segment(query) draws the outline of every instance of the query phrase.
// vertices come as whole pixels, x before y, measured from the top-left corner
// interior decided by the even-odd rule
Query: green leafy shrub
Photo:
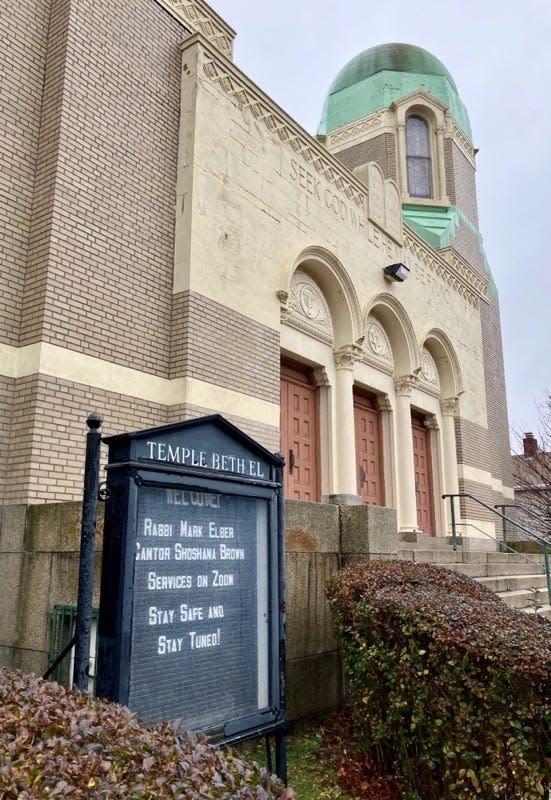
[[[494,593],[464,576],[428,565],[396,561],[356,565],[336,574],[328,583],[328,597],[337,625],[349,686],[354,729],[363,749],[373,755],[383,773],[394,773],[400,778],[405,789],[424,800],[470,800],[474,797],[530,800],[543,797],[541,785],[549,781],[551,770],[551,703],[551,626],[509,608]]]
[[[43,681],[35,676],[15,673],[0,667],[0,800],[39,798],[179,798],[202,800],[239,798],[245,800],[292,800],[295,794],[260,766],[248,764],[230,751],[223,751],[210,744],[202,737],[179,733],[168,723],[148,727],[140,725],[126,708],[67,690],[57,684]]]

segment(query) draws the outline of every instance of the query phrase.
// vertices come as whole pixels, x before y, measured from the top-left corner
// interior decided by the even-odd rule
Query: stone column
[[[394,447],[393,408],[390,398],[388,394],[378,396],[378,407],[381,414],[382,439],[383,451],[385,506],[391,508],[397,508],[396,496],[397,492]]]
[[[406,375],[395,379],[396,403],[396,431],[398,454],[398,473],[397,477],[398,491],[398,516],[400,532],[418,531],[413,451],[410,396],[418,380],[412,375]]]
[[[455,418],[457,411],[457,397],[451,397],[442,400],[440,404],[442,413],[442,445],[444,465],[444,494],[457,494],[459,490],[455,428]]]
[[[319,367],[314,370],[314,377],[318,391],[319,409],[319,459],[322,502],[326,502],[329,491],[329,487],[333,486],[333,451],[331,439],[332,425],[331,385],[325,367]]]
[[[353,365],[361,357],[362,349],[358,344],[345,345],[334,352],[336,368],[335,397],[336,424],[335,439],[336,472],[335,493],[330,496],[330,501],[344,505],[360,504],[361,499],[357,492],[357,477],[353,398]]]

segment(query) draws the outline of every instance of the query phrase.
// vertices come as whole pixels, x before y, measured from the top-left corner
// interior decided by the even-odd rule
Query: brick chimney
[[[538,451],[538,445],[537,441],[532,432],[525,432],[523,440],[524,455],[528,457],[533,457],[537,455]]]

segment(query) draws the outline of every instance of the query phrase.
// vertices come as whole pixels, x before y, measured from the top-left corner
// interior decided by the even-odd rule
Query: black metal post
[[[279,650],[279,677],[280,703],[286,714],[286,674],[285,670],[286,660],[285,608],[285,574],[284,570],[285,556],[283,533],[285,529],[284,517],[283,478],[283,466],[276,468],[276,482],[280,484],[280,488],[278,492],[278,529],[281,533],[278,539],[278,559],[279,563],[278,588],[278,594],[280,599],[279,618],[280,645]],[[275,733],[275,758],[276,774],[287,786],[288,779],[287,746],[286,725]]]
[[[276,731],[275,744],[276,768],[276,773],[281,780],[287,785],[288,779],[287,750],[287,739],[285,731]]]
[[[456,523],[455,514],[454,497],[450,496],[451,519],[452,531],[452,548],[455,552],[457,549],[457,544]]]
[[[504,505],[496,504],[494,508],[501,509],[502,519],[502,536],[503,542],[506,549],[508,547],[507,534],[507,524],[505,518],[505,510],[506,506]]]
[[[104,421],[99,414],[91,413],[87,420],[88,431],[87,436],[84,481],[78,590],[77,606],[75,654],[74,660],[73,683],[76,688],[82,691],[88,691],[88,672],[90,648],[95,554],[95,540],[98,496],[101,436],[99,429]]]

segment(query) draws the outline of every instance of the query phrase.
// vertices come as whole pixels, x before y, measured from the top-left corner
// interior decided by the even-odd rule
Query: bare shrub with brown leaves
[[[176,731],[168,722],[151,726],[141,725],[130,711],[124,707],[74,692],[36,677],[0,668],[0,800],[50,798],[131,798],[138,800],[167,798],[193,800],[294,800],[294,792],[257,764],[249,764],[228,750],[222,751],[203,737]]]

